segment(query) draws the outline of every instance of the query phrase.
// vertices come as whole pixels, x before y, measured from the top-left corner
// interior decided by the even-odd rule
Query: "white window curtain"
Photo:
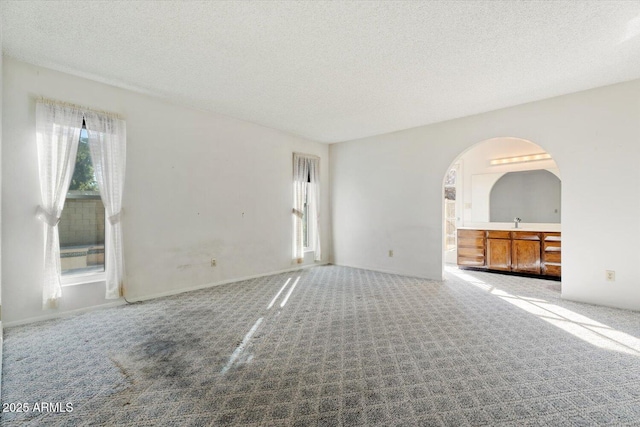
[[[36,137],[38,156],[39,176],[41,192],[41,204],[38,209],[37,216],[45,224],[44,247],[44,270],[43,297],[43,308],[56,308],[62,295],[60,274],[61,272],[58,224],[74,170],[83,117],[82,111],[72,107],[44,102],[36,102]]]
[[[310,177],[308,187],[309,194],[308,199],[310,202],[308,225],[310,227],[311,233],[309,236],[310,240],[310,246],[314,252],[314,261],[320,261],[322,256],[320,238],[320,187],[320,158],[308,158],[309,168],[309,175]]]
[[[305,197],[309,171],[309,164],[306,157],[300,154],[294,153],[293,158],[293,233],[293,260],[302,264],[304,255],[303,240],[303,214]]]
[[[121,219],[122,203],[122,197],[124,185],[126,160],[126,124],[124,120],[111,115],[93,112],[86,112],[85,120],[90,150],[97,182],[108,220],[106,224],[105,241],[106,298],[111,299],[119,298],[123,295],[124,263]]]
[[[311,248],[315,251],[314,258],[317,262],[321,260],[320,231],[319,223],[320,219],[319,211],[320,201],[319,158],[298,153],[294,153],[293,160],[293,234],[292,256],[294,261],[298,263],[302,263],[304,258],[303,235],[303,216],[304,204],[305,198],[308,202],[308,213],[307,224]]]

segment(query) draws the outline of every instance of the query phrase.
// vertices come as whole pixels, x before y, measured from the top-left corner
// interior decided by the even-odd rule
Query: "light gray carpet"
[[[640,425],[640,313],[561,301],[558,282],[452,270],[444,283],[343,267],[325,266],[290,274],[282,274],[112,309],[104,309],[68,318],[5,330],[2,391],[3,402],[72,402],[73,412],[59,413],[35,412],[2,414],[1,425],[265,426],[492,425]],[[274,299],[289,278],[287,287]]]

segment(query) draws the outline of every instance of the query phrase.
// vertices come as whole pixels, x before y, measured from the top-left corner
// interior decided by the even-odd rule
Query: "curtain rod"
[[[320,156],[309,154],[297,152],[292,153],[301,157],[309,158],[320,159]]]
[[[122,120],[125,118],[120,114],[113,112],[102,110],[100,110],[68,102],[62,101],[57,100],[41,96],[37,98],[37,102],[46,104],[57,105],[67,107],[75,108],[82,111],[88,111],[109,116],[110,117]]]

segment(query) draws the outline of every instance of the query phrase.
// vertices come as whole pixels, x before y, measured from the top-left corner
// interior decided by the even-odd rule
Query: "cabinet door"
[[[512,271],[517,272],[537,274],[541,274],[540,261],[540,241],[532,240],[512,240]]]
[[[487,241],[487,267],[490,269],[496,270],[511,271],[511,240],[503,239],[497,239],[489,238]]]

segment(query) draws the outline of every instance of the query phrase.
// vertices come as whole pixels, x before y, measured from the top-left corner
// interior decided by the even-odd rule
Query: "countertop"
[[[521,231],[544,232],[561,232],[561,224],[557,223],[520,223],[517,229],[514,226],[514,222],[510,223],[473,223],[457,227],[457,229],[466,230],[488,230],[511,231]]]

